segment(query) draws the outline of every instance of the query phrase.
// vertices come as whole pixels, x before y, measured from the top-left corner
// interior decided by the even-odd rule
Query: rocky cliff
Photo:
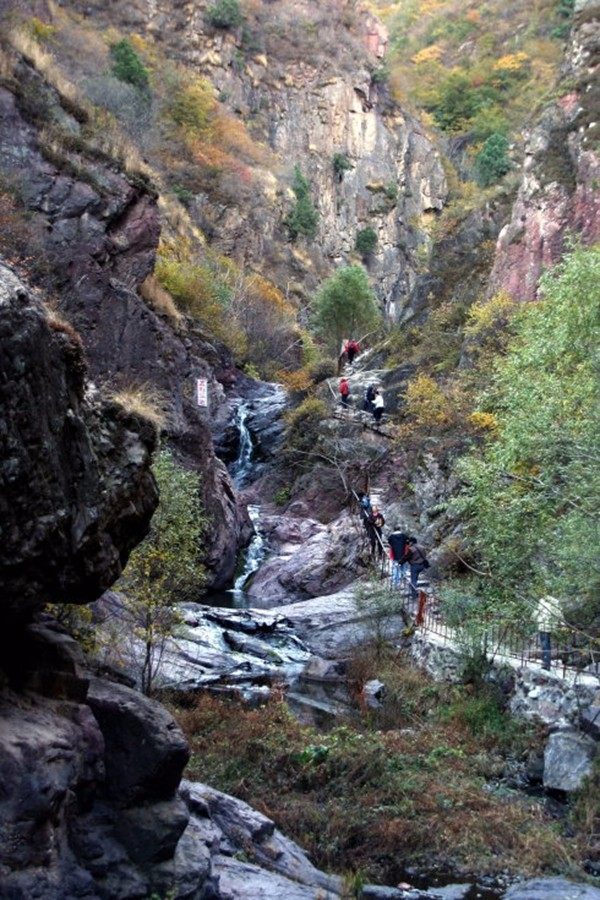
[[[591,245],[600,238],[600,160],[598,154],[599,125],[598,68],[600,41],[600,4],[595,0],[577,0],[572,35],[567,51],[563,77],[558,87],[560,97],[543,112],[541,119],[529,135],[520,187],[511,217],[499,236],[495,261],[490,280],[490,292],[502,289],[518,299],[534,299],[541,271],[561,259],[570,237]]]
[[[205,74],[215,87],[221,102],[248,126],[254,139],[263,143],[271,156],[253,170],[251,187],[239,179],[227,199],[196,190],[187,202],[192,217],[201,225],[214,247],[272,278],[288,295],[303,300],[338,265],[358,257],[355,250],[356,235],[368,226],[377,234],[377,245],[366,261],[375,289],[392,319],[410,316],[409,299],[419,269],[418,251],[426,239],[424,225],[442,209],[448,191],[440,157],[421,124],[391,99],[382,65],[388,38],[382,25],[364,8],[343,2],[285,4],[257,3],[245,9],[244,26],[228,30],[213,28],[207,20],[207,2],[174,6],[169,2],[104,4],[94,1],[70,4],[106,27],[111,24],[153,40],[172,58],[186,62],[191,72]],[[311,183],[311,196],[319,214],[317,238],[290,243],[284,221],[293,204],[291,177],[296,164]]]
[[[61,313],[76,326],[84,345],[92,379],[115,390],[145,385],[166,414],[165,430],[187,463],[201,471],[204,502],[213,524],[207,537],[207,564],[216,587],[226,583],[232,577],[243,518],[238,512],[227,470],[214,454],[210,426],[225,400],[225,390],[236,377],[231,356],[224,348],[213,345],[192,321],[180,320],[176,325],[147,305],[136,290],[153,268],[161,227],[155,190],[147,178],[138,172],[127,174],[117,160],[90,147],[85,140],[86,110],[72,105],[19,54],[11,51],[5,55],[5,69],[0,88],[0,175],[20,196],[28,212],[25,269],[59,299]],[[195,388],[198,376],[209,380],[210,409],[201,410],[196,403]],[[54,127],[71,135],[71,143],[58,145],[48,137]]]

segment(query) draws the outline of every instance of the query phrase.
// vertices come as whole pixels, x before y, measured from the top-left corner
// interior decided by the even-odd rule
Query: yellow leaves
[[[295,312],[292,306],[284,297],[282,293],[274,284],[258,274],[253,274],[246,279],[246,284],[249,295],[273,308],[282,315],[293,319],[295,316]]]
[[[173,121],[182,128],[186,136],[190,138],[206,137],[210,135],[214,115],[216,111],[216,101],[212,84],[205,78],[198,76],[186,76],[185,80],[180,80],[175,92],[168,105],[168,112]]]
[[[504,55],[494,63],[493,68],[495,71],[503,73],[513,73],[521,71],[529,60],[529,58],[527,54],[523,52],[516,52],[518,53]]]
[[[420,374],[408,383],[405,397],[407,416],[417,424],[434,426],[444,424],[449,421],[448,406],[448,400],[446,396],[437,384],[429,375]]]
[[[428,64],[439,61],[443,53],[443,49],[437,44],[433,44],[423,48],[411,57],[411,61],[416,65],[421,65]]]
[[[276,380],[280,382],[286,389],[293,393],[308,391],[313,384],[310,374],[305,368],[294,371],[289,371],[281,370],[276,373]]]
[[[469,417],[470,423],[478,430],[493,432],[497,432],[498,426],[498,421],[495,415],[487,412],[475,411]]]
[[[493,328],[504,326],[515,310],[516,304],[513,298],[504,291],[498,293],[491,298],[482,300],[474,304],[470,311],[465,331],[468,336],[476,337]]]

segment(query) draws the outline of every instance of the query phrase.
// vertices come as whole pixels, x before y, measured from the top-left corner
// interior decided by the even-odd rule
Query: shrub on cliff
[[[236,28],[243,22],[243,17],[238,0],[218,0],[207,9],[206,18],[208,23],[215,28],[224,29],[229,29]]]
[[[378,239],[377,233],[370,225],[365,228],[358,231],[356,238],[355,249],[362,254],[363,258],[369,256],[376,247]]]
[[[287,423],[286,442],[287,449],[300,454],[309,454],[315,447],[318,437],[320,424],[328,415],[327,405],[320,399],[313,397],[308,397],[298,406],[285,415]]]
[[[173,633],[178,621],[175,603],[195,594],[204,581],[205,574],[201,561],[201,539],[207,524],[199,494],[200,483],[198,475],[181,467],[167,450],[158,454],[152,469],[158,484],[160,499],[147,537],[132,553],[120,583],[126,599],[126,607],[131,619],[137,648],[142,649],[134,654],[138,664],[141,687],[146,693],[150,692],[159,670],[167,639]]]
[[[347,266],[340,269],[325,281],[312,303],[312,321],[315,332],[330,349],[337,352],[343,339],[350,336],[359,337],[366,332],[377,329],[381,321],[381,316],[375,295],[369,283],[367,275],[362,266]]]
[[[310,184],[297,165],[294,171],[294,177],[292,189],[296,197],[295,205],[284,221],[292,239],[296,239],[300,234],[311,239],[315,237],[318,223],[318,213],[313,204],[310,195]]]
[[[506,137],[501,134],[495,133],[487,138],[483,147],[475,159],[475,169],[478,181],[482,186],[486,187],[499,181],[503,176],[509,172],[512,166],[508,154],[509,143]]]
[[[123,39],[111,45],[110,51],[113,62],[112,67],[112,72],[116,78],[132,85],[140,90],[146,91],[149,86],[149,78],[148,71],[131,44],[127,39]]]

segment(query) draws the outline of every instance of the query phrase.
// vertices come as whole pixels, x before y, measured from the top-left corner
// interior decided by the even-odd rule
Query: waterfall
[[[258,528],[260,517],[260,505],[248,505],[248,513],[254,529],[252,538],[245,552],[244,563],[242,571],[235,581],[231,593],[234,607],[243,607],[247,605],[244,586],[252,574],[257,571],[265,555],[266,550],[265,541]],[[238,457],[232,465],[230,470],[232,478],[236,487],[241,488],[251,477],[254,466],[254,446],[251,433],[246,424],[249,407],[245,401],[239,405],[237,412],[237,424],[240,439]]]

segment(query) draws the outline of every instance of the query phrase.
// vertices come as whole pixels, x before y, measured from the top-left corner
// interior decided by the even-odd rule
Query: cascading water
[[[244,587],[250,577],[259,567],[264,557],[266,548],[264,539],[258,528],[260,517],[260,505],[248,505],[248,513],[254,529],[254,534],[246,550],[242,571],[235,581],[231,592],[234,607],[243,607],[247,605]],[[237,411],[237,423],[240,439],[238,456],[230,470],[235,486],[240,489],[250,479],[254,466],[254,446],[251,434],[246,424],[248,413],[248,404],[242,401]]]

